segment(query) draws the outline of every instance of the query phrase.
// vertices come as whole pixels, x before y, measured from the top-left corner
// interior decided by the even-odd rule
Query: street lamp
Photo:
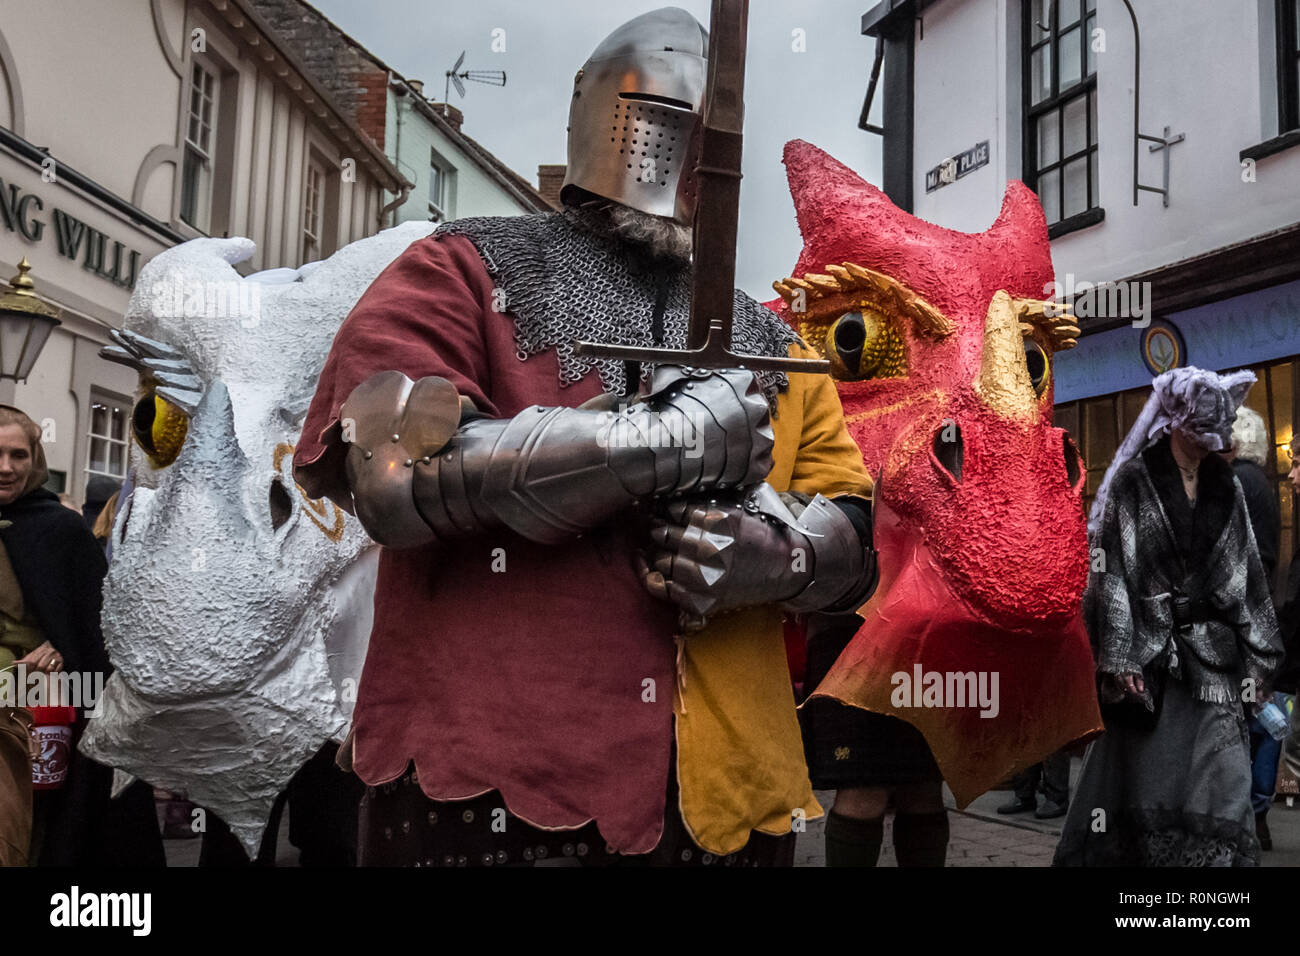
[[[32,269],[25,256],[18,265],[18,271],[0,297],[0,379],[26,380],[37,358],[54,328],[61,324],[58,318],[61,310],[40,300],[34,293],[34,283],[27,274]]]

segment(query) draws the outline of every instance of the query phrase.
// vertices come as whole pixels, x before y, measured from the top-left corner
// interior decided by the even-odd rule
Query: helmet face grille
[[[692,112],[643,101],[618,99],[614,101],[610,143],[616,145],[627,177],[641,183],[666,187],[677,184],[674,170],[679,170],[684,161],[688,137],[694,118]]]

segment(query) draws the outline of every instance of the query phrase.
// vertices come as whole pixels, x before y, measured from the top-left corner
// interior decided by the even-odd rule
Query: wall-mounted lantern
[[[31,267],[25,256],[18,265],[18,274],[13,277],[0,295],[0,379],[25,381],[54,328],[61,324],[59,318],[60,310],[36,297],[33,280],[27,275]]]

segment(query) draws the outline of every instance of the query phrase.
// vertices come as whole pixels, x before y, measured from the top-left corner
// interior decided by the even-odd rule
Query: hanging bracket
[[[1134,36],[1134,115],[1133,168],[1133,205],[1138,206],[1139,190],[1162,194],[1164,208],[1169,206],[1170,187],[1171,147],[1184,141],[1185,135],[1181,133],[1171,137],[1171,127],[1165,126],[1162,138],[1140,133],[1140,76],[1141,56],[1140,33],[1136,15],[1130,0],[1123,0],[1132,21]],[[1155,187],[1141,184],[1139,176],[1140,141],[1146,141],[1152,144],[1149,148],[1149,152],[1164,151],[1163,174],[1163,187]]]
[[[1172,146],[1185,140],[1185,134],[1180,134],[1171,137],[1171,130],[1170,126],[1164,126],[1163,137],[1156,137],[1138,133],[1137,139],[1154,143],[1148,148],[1151,153],[1164,150],[1163,165],[1163,188],[1159,188],[1142,184],[1135,179],[1136,189],[1162,194],[1164,207],[1169,207],[1170,163],[1170,154]]]

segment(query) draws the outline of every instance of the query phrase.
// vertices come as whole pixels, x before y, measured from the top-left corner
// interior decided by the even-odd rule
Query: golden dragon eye
[[[1042,397],[1051,379],[1051,371],[1050,360],[1041,346],[1031,338],[1026,338],[1024,344],[1026,364],[1031,384],[1037,397]]]
[[[845,381],[855,381],[883,377],[898,377],[905,374],[905,353],[902,339],[883,313],[864,304],[857,310],[844,313],[827,327],[823,351],[830,363],[832,377]]]
[[[149,388],[145,395],[137,402],[132,414],[132,429],[134,437],[146,453],[155,468],[165,468],[174,462],[179,454],[187,434],[189,417],[181,408],[156,393],[153,388]]]

